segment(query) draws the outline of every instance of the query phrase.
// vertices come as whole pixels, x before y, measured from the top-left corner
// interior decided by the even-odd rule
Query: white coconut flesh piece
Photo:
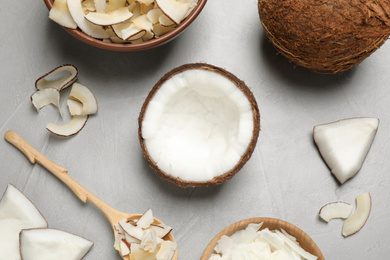
[[[48,89],[39,90],[32,94],[31,99],[32,103],[36,108],[38,112],[42,108],[47,105],[52,104],[58,108],[60,112],[61,116],[62,114],[62,110],[59,103],[60,99],[60,95],[58,90],[53,88],[46,88]]]
[[[103,28],[103,27],[90,23],[89,21],[85,19],[85,13],[84,13],[81,0],[67,0],[68,8],[71,15],[73,19],[80,29],[82,31],[89,36],[94,37],[92,38],[103,39],[108,38],[108,34],[106,32]]]
[[[69,95],[69,99],[72,99],[77,101],[81,103],[82,105],[82,111],[74,115],[89,115],[97,113],[98,109],[98,104],[96,99],[94,95],[90,89],[84,85],[81,84],[76,82],[73,85]]]
[[[32,202],[20,191],[15,186],[8,184],[7,188],[1,199],[0,204],[0,251],[1,253],[0,258],[16,260],[20,259],[19,242],[19,234],[22,229],[37,228],[46,228],[48,225],[45,219]]]
[[[332,123],[315,126],[313,130],[313,137],[321,155],[333,174],[342,185],[344,183],[349,179],[353,177],[361,168],[368,153],[377,131],[379,123],[379,119],[375,118],[352,118],[338,121]]]
[[[371,208],[371,198],[370,193],[365,193],[358,195],[356,198],[356,209],[352,215],[346,220],[345,220],[343,225],[342,232],[343,236],[346,237],[356,233],[357,232],[364,226],[370,214]]]
[[[57,125],[53,123],[48,123],[46,127],[46,129],[50,132],[59,136],[67,137],[70,136],[77,134],[85,125],[88,119],[88,115],[76,115],[72,117],[71,121],[64,125]]]
[[[96,10],[95,4],[93,0],[82,0],[82,4],[83,12],[86,14],[90,12],[95,12]]]
[[[125,7],[127,2],[126,0],[109,0],[108,2],[108,6],[106,10],[106,12],[111,12],[123,7]]]
[[[115,238],[114,248],[123,256],[128,256],[130,260],[136,259],[151,260],[171,260],[177,248],[176,242],[166,241],[162,239],[173,229],[165,224],[155,224],[151,208],[149,209],[136,221],[130,221],[126,219],[122,219],[115,227],[118,232]]]
[[[164,178],[184,187],[201,185],[202,186],[221,184],[210,182],[214,179],[243,166],[242,159],[257,138],[259,128],[258,109],[254,98],[250,98],[248,92],[244,95],[244,87],[235,84],[229,76],[236,77],[227,72],[205,64],[188,64],[175,69],[164,76],[150,93],[141,112],[140,120],[141,144],[145,157],[154,169]]]
[[[286,232],[281,232],[278,230],[260,229],[262,223],[260,223],[260,227],[256,225],[254,226],[249,226],[242,230],[236,232],[230,236],[225,235],[221,237],[214,249],[214,252],[209,259],[217,260],[218,259],[265,259],[284,260],[288,259],[292,260],[301,259],[315,260],[317,257],[304,250],[299,244],[294,237]]]
[[[94,7],[95,5],[96,12],[100,13],[104,13],[107,7],[107,3],[106,0],[96,0],[92,1],[94,2]]]
[[[112,28],[114,32],[120,39],[125,40],[131,40],[138,39],[145,35],[146,31],[143,29],[135,25],[135,24],[131,22],[126,22],[128,23],[123,23],[115,25],[112,25]]]
[[[35,83],[35,87],[39,90],[47,89],[48,88],[52,88],[56,89],[60,91],[68,87],[74,83],[77,80],[78,72],[77,68],[74,66],[69,64],[65,64],[55,68],[37,79]]]
[[[161,10],[157,8],[154,8],[147,12],[147,16],[150,22],[151,20],[152,24],[155,24],[159,22],[159,17],[163,14]]]
[[[159,9],[176,24],[180,24],[183,19],[185,18],[188,11],[191,7],[189,3],[189,2],[177,0],[154,0]]]
[[[325,205],[321,208],[319,212],[319,216],[325,221],[328,222],[332,219],[339,218],[345,219],[349,217],[352,213],[353,207],[351,204],[343,202],[333,202]]]
[[[122,7],[108,13],[89,12],[85,17],[88,21],[94,24],[102,26],[106,26],[115,24],[122,23],[130,19],[133,15],[129,10],[129,9],[125,7]]]
[[[55,0],[49,12],[49,17],[50,19],[64,27],[72,29],[76,29],[77,25],[73,19],[69,11],[67,4],[67,0]]]
[[[153,25],[153,30],[152,28],[153,33],[157,36],[155,37],[159,37],[175,29],[177,27],[173,26],[164,26],[159,23]]]
[[[133,23],[140,28],[146,30],[146,31],[150,31],[152,30],[153,26],[152,22],[149,20],[146,14],[143,14],[132,20]]]
[[[61,230],[44,228],[46,229],[34,229],[22,230],[20,234],[20,251],[23,260],[50,260],[55,259],[62,260],[80,260],[87,254],[93,245],[92,242],[81,237]]]
[[[80,102],[76,100],[71,99],[67,99],[67,104],[69,111],[69,112],[72,116],[76,115],[80,115],[82,111],[83,107],[83,104]]]

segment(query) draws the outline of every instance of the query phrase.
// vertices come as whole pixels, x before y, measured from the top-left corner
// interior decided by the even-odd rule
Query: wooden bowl
[[[136,52],[145,50],[160,46],[167,43],[175,38],[187,28],[196,18],[199,15],[207,1],[208,0],[199,0],[197,5],[188,16],[178,27],[171,31],[159,37],[145,42],[133,44],[126,43],[126,44],[104,42],[101,40],[93,38],[89,36],[82,32],[79,28],[75,29],[63,28],[69,33],[76,38],[85,43],[94,47],[110,51],[119,52]],[[49,10],[53,7],[54,0],[43,0]]]
[[[213,253],[214,253],[214,249],[221,237],[224,235],[230,236],[236,232],[244,229],[251,223],[259,223],[263,222],[261,229],[267,228],[271,230],[279,229],[284,229],[288,233],[296,238],[302,248],[308,252],[318,257],[318,260],[324,260],[324,256],[322,254],[320,250],[313,240],[303,231],[297,227],[289,223],[282,220],[271,218],[252,218],[250,219],[246,219],[233,224],[223,230],[215,237],[213,239],[206,248],[200,260],[208,260]]]

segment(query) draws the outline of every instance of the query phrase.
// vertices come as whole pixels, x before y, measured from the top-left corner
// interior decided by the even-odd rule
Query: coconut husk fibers
[[[138,131],[138,136],[143,155],[150,167],[156,171],[162,179],[169,181],[183,188],[194,187],[203,187],[219,185],[231,179],[245,164],[250,158],[256,146],[260,130],[260,115],[257,103],[253,94],[247,85],[233,74],[221,68],[205,63],[190,63],[175,68],[167,73],[157,82],[149,93],[141,109],[138,121],[139,126]],[[241,157],[238,163],[229,171],[208,181],[202,182],[186,181],[179,178],[176,178],[160,169],[150,156],[144,140],[142,136],[142,123],[150,101],[151,101],[157,92],[164,84],[168,80],[176,74],[192,69],[200,69],[215,72],[225,77],[235,84],[243,93],[247,97],[252,109],[254,123],[251,140],[245,152]]]
[[[361,62],[376,50],[386,41],[390,34],[390,0],[258,0],[258,6],[259,16],[267,36],[279,52],[295,63],[312,71],[333,74],[345,71]]]

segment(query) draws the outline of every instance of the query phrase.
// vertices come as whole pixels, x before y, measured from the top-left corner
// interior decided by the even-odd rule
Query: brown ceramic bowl
[[[308,252],[318,257],[318,260],[324,260],[324,256],[322,254],[320,250],[313,240],[303,231],[297,227],[289,223],[282,220],[271,218],[252,218],[237,222],[226,228],[219,233],[209,244],[205,250],[200,260],[208,260],[213,253],[216,245],[220,238],[224,235],[230,236],[236,232],[244,229],[251,223],[259,223],[263,222],[261,229],[265,228],[269,228],[270,230],[283,229],[288,233],[296,238],[302,248]]]
[[[170,41],[176,37],[188,27],[196,18],[199,15],[207,1],[208,0],[199,0],[197,5],[194,9],[182,23],[178,27],[166,34],[155,39],[150,40],[142,43],[130,44],[124,44],[104,42],[100,40],[91,37],[82,32],[80,29],[72,29],[64,28],[66,31],[76,38],[89,45],[102,49],[110,51],[121,52],[136,52],[145,50],[160,46]],[[46,5],[49,10],[51,9],[54,2],[54,0],[44,0]]]

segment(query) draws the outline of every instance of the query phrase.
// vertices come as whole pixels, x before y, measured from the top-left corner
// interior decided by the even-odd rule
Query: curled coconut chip
[[[344,219],[348,218],[351,214],[353,208],[351,204],[343,202],[333,202],[325,205],[321,208],[319,212],[319,216],[325,221],[328,222],[332,219],[336,218],[340,218]]]
[[[218,185],[223,183],[230,179],[241,169],[251,156],[256,144],[260,129],[260,117],[258,107],[253,94],[245,83],[228,71],[208,64],[197,63],[184,65],[170,71],[159,80],[150,92],[144,103],[139,116],[139,138],[143,153],[150,166],[163,178],[182,187],[188,187]]]
[[[40,77],[35,84],[38,91],[33,94],[31,98],[32,103],[36,107],[38,111],[44,106],[49,104],[53,104],[59,108],[62,116],[62,111],[59,104],[60,91],[72,85],[72,87],[67,101],[67,105],[72,116],[71,121],[64,125],[58,125],[51,123],[47,123],[47,130],[54,134],[61,136],[72,136],[76,134],[84,127],[89,115],[97,113],[98,109],[97,101],[94,95],[89,88],[79,83],[75,82],[77,79],[78,72],[75,66],[67,64],[58,67]]]
[[[365,224],[370,214],[371,208],[371,198],[370,193],[365,193],[358,195],[356,198],[356,209],[354,213],[345,221],[343,225],[342,232],[343,236],[346,237],[354,234],[360,230]]]
[[[137,259],[141,260],[145,259],[152,260],[156,259],[159,260],[170,260],[173,258],[177,246],[175,242],[164,240],[164,237],[171,232],[172,228],[164,224],[154,224],[154,218],[151,209],[148,209],[137,221],[124,219],[120,221],[115,227],[118,233],[115,239],[114,248],[119,251],[123,258],[127,256],[131,259]]]
[[[49,18],[61,25],[68,28],[78,28],[91,37],[108,42],[119,43],[128,43],[132,44],[144,42],[161,36],[173,30],[190,14],[197,4],[198,0],[110,0],[107,5],[106,1],[102,0],[90,0],[86,1],[74,0],[56,0],[53,6],[54,10],[50,12]],[[111,35],[113,31],[116,35]]]
[[[313,137],[321,155],[333,174],[341,184],[345,183],[349,179],[356,175],[361,168],[366,157],[369,151],[378,129],[379,122],[379,118],[350,118],[326,124],[315,126],[313,130]]]

